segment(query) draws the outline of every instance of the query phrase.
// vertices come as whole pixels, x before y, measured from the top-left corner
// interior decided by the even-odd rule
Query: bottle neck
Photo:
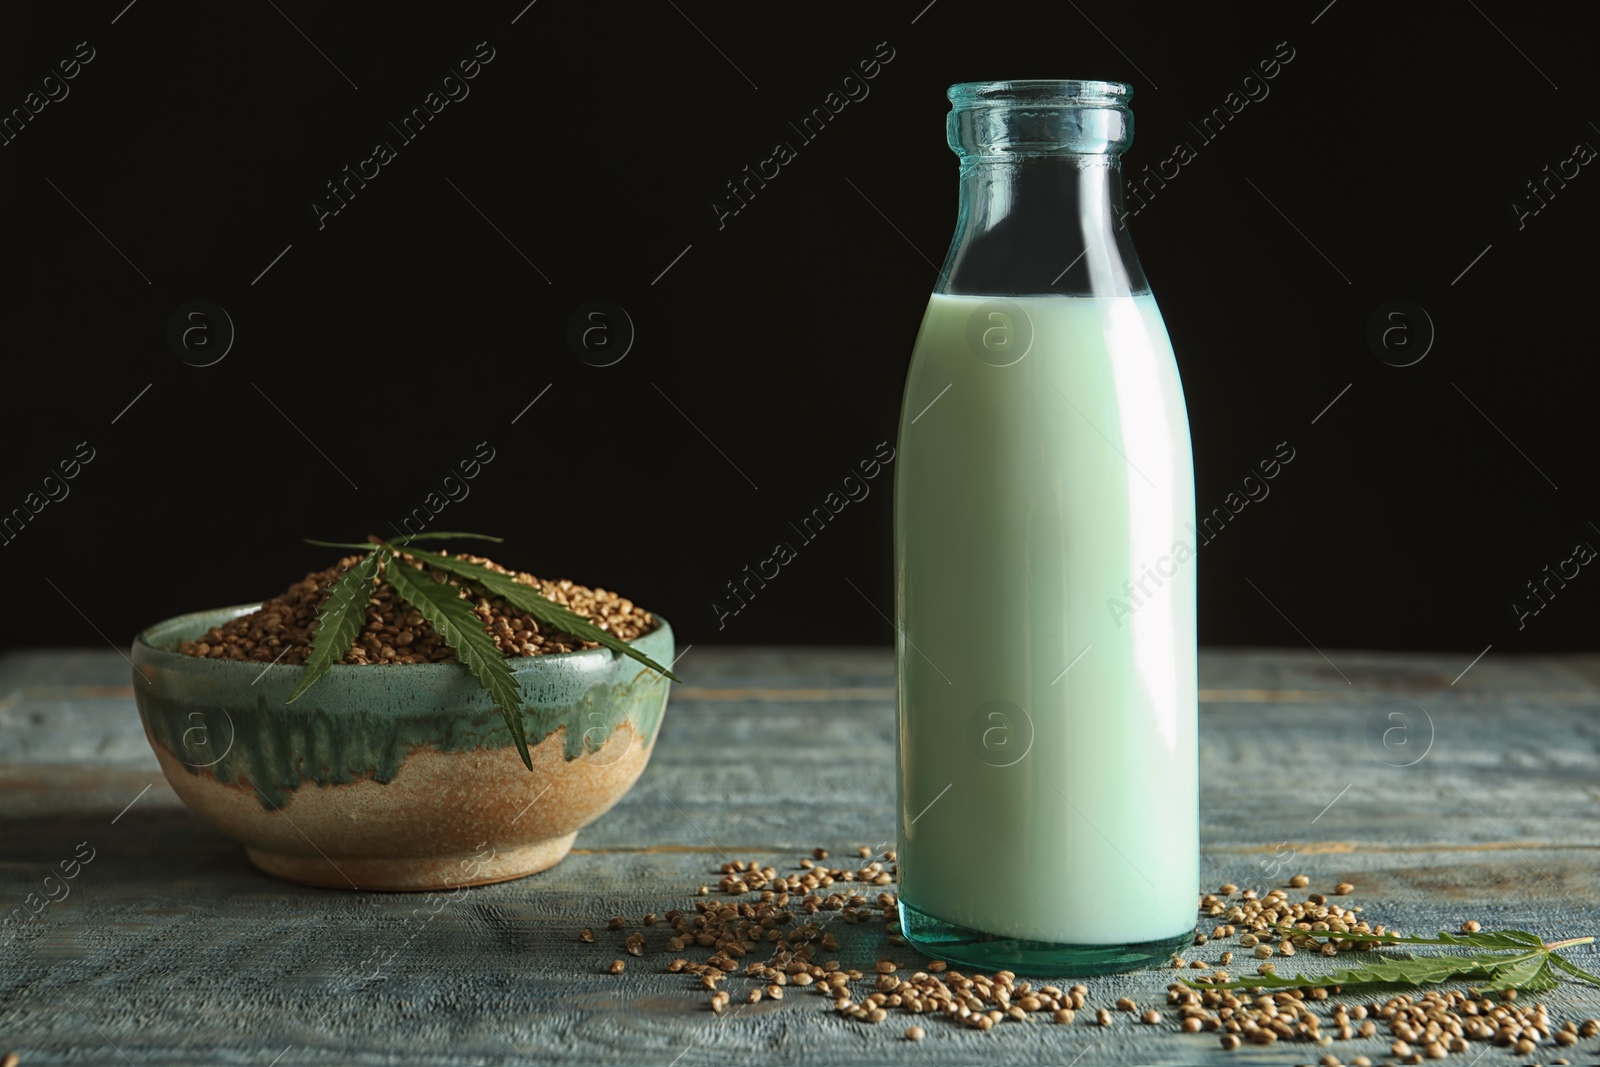
[[[934,292],[946,294],[995,295],[1130,295],[1147,292],[1149,288],[1132,244],[1123,209],[1120,158],[1117,154],[1075,154],[1057,153],[964,162],[961,175],[960,209],[956,232]]]

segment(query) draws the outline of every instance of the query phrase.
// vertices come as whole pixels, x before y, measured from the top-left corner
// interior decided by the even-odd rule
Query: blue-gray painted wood
[[[62,861],[94,849],[60,899],[0,940],[0,1051],[15,1048],[26,1064],[614,1064],[1073,1063],[1313,1063],[1327,1050],[1306,1046],[1221,1053],[1213,1035],[1180,1035],[1174,1026],[1006,1024],[985,1035],[930,1018],[921,1044],[901,1040],[909,1015],[873,1027],[840,1019],[825,999],[792,988],[786,1000],[739,1008],[743,979],[728,983],[736,1002],[726,1017],[712,1016],[696,980],[665,972],[667,926],[650,927],[647,958],[626,957],[605,919],[689,906],[726,856],[789,868],[819,844],[839,855],[886,841],[894,832],[892,659],[886,650],[701,649],[686,654],[652,763],[628,798],[580,836],[575,853],[550,872],[429,904],[421,896],[308,889],[277,882],[251,869],[240,848],[186,811],[163,782],[134,712],[127,664],[113,652],[36,652],[0,657],[0,916],[20,907]],[[1237,650],[1201,656],[1203,881],[1268,887],[1302,871],[1320,888],[1350,880],[1368,918],[1413,931],[1454,927],[1466,917],[1556,937],[1600,932],[1600,656],[1484,659],[1453,685],[1468,657],[1437,655],[1307,654]],[[1382,763],[1367,742],[1374,714],[1421,708],[1432,725],[1431,748],[1412,766]],[[1089,980],[1092,1007],[1126,996],[1161,1005],[1170,970]],[[842,962],[865,967],[882,954],[916,962],[871,925],[837,926]],[[1544,998],[1558,1017],[1600,1015],[1598,992],[1569,985]],[[1336,1042],[1334,1053],[1383,1061],[1387,1041]],[[1600,1060],[1600,1039],[1565,1052],[1575,1064]],[[602,973],[619,956],[630,964],[623,977]],[[1191,953],[1214,962],[1226,943]],[[577,941],[580,927],[596,929],[595,945]],[[1579,956],[1600,971],[1600,953]]]

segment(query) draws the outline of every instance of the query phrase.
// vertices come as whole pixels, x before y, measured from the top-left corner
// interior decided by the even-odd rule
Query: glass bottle
[[[1050,80],[958,84],[949,89],[948,143],[960,158],[960,207],[956,232],[916,340],[902,406],[895,484],[900,917],[906,938],[931,955],[978,967],[1056,976],[1126,970],[1163,960],[1192,940],[1198,889],[1197,698],[1193,467],[1186,411],[1169,337],[1132,245],[1122,210],[1120,155],[1132,142],[1131,87],[1115,82]]]

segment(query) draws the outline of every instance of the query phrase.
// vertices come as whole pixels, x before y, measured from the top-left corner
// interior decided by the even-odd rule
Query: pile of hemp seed
[[[309,655],[313,625],[334,581],[368,557],[356,555],[342,558],[336,566],[312,573],[260,607],[177,647],[181,654],[216,659],[303,664]],[[380,572],[375,582],[363,626],[341,664],[454,663],[456,654],[425,619],[396,595]],[[568,580],[552,581],[513,571],[483,557],[460,553],[455,558],[481,565],[533,587],[548,599],[581,615],[623,640],[632,640],[656,629],[656,617],[615,592],[578,585]],[[498,597],[484,597],[465,592],[500,651],[511,657],[567,652],[600,646],[539,623]],[[458,577],[434,570],[431,576],[461,588],[463,582]]]

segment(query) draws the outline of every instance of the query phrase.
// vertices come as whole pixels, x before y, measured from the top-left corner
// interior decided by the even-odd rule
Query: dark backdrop
[[[0,108],[39,106],[1,148],[6,367],[0,512],[61,492],[0,548],[9,573],[0,644],[97,644],[174,613],[271,595],[337,554],[299,541],[387,533],[485,440],[494,456],[432,525],[503,534],[503,562],[619,589],[671,618],[686,643],[886,643],[891,637],[891,477],[881,477],[721,630],[711,603],[895,430],[909,348],[955,218],[956,161],[943,142],[947,84],[991,77],[1099,77],[1132,82],[1138,134],[1126,170],[1140,177],[1186,139],[1197,151],[1131,223],[1178,353],[1194,433],[1201,510],[1218,505],[1283,440],[1297,458],[1200,556],[1202,641],[1235,644],[1511,652],[1594,647],[1600,576],[1586,566],[1535,616],[1512,609],[1525,584],[1600,538],[1594,454],[1594,245],[1600,178],[1574,146],[1599,144],[1592,6],[1473,2],[1400,6],[1360,0],[1251,5],[1013,4],[948,0],[779,8],[698,0],[420,5],[102,1],[6,6],[0,41]],[[604,368],[581,361],[567,337],[573,315],[599,299],[624,310],[635,335],[624,359]],[[389,129],[463,60],[490,51],[449,103],[408,143]],[[738,213],[720,218],[716,199],[784,139],[797,153]],[[876,53],[876,74],[810,143],[790,129]],[[336,214],[324,187],[348,166],[377,172]],[[1393,299],[1411,303],[1387,349],[1368,342],[1374,315]],[[1192,124],[1247,90],[1255,96],[1208,142]],[[613,307],[589,346],[616,354],[628,330]],[[186,343],[168,340],[174,313],[205,300]],[[1537,213],[1524,183],[1560,171]],[[363,164],[380,138],[397,146],[387,164]],[[1242,79],[1289,52],[1269,83]],[[64,460],[76,478],[44,482]]]

